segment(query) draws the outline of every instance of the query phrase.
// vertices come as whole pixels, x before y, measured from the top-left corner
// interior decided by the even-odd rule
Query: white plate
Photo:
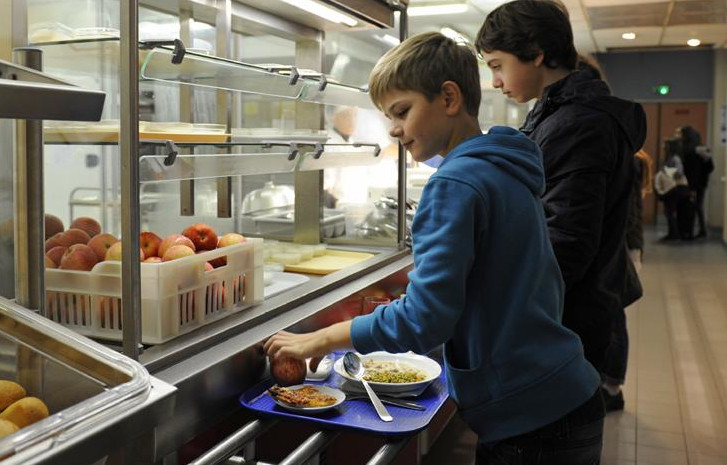
[[[360,355],[362,362],[368,360],[391,362],[403,362],[415,369],[424,372],[426,377],[423,381],[408,383],[388,383],[368,382],[375,392],[385,394],[415,396],[421,394],[431,382],[440,376],[441,372],[441,366],[435,361],[428,357],[412,353],[393,354],[385,352],[375,352],[365,355]],[[333,369],[340,375],[347,380],[347,388],[355,388],[363,390],[362,384],[346,373],[342,366],[343,358],[341,357],[334,364]]]
[[[319,392],[336,398],[336,400],[333,404],[321,407],[299,407],[280,401],[274,397],[271,396],[276,404],[290,411],[301,413],[317,413],[329,410],[341,404],[346,399],[346,395],[341,390],[322,385],[313,385],[309,385],[315,387]],[[287,389],[294,390],[302,388],[307,384],[299,384],[301,385],[288,386]]]

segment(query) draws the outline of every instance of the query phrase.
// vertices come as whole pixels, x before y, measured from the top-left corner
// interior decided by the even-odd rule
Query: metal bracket
[[[143,41],[139,43],[140,49],[145,50],[151,49],[159,47],[172,45],[174,46],[172,60],[170,61],[174,64],[181,64],[186,53],[186,47],[180,38],[176,38],[172,40],[153,40]]]
[[[378,143],[374,144],[366,143],[353,143],[352,145],[357,148],[360,147],[369,146],[374,148],[374,157],[378,157],[380,155],[381,151],[380,145]]]
[[[322,155],[324,151],[324,146],[320,142],[316,142],[314,147],[313,158],[315,159],[319,159]]]
[[[175,143],[171,140],[167,140],[165,143],[165,147],[167,152],[166,157],[164,160],[164,166],[172,166],[174,163],[179,152],[179,150]]]
[[[323,92],[327,86],[328,82],[327,78],[325,74],[321,74],[320,77],[320,81],[318,89],[321,92]]]
[[[290,150],[288,156],[288,160],[292,161],[298,154],[299,152],[299,148],[297,143],[295,142],[290,142],[289,147]]]
[[[295,66],[291,66],[290,69],[290,74],[289,85],[293,86],[297,83],[300,77],[300,74],[298,70]]]

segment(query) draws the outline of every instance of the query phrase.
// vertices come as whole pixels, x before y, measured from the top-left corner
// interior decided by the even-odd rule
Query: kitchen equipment
[[[365,238],[397,238],[398,203],[395,198],[387,197],[383,197],[374,203],[375,208],[365,217],[363,221],[356,226],[356,235]],[[407,236],[410,235],[411,224],[417,206],[417,202],[411,200],[407,200],[406,207]]]
[[[368,383],[363,377],[365,370],[360,358],[353,352],[346,352],[343,357],[343,365],[346,373],[351,377],[361,382],[373,404],[377,413],[382,421],[388,422],[393,421],[393,418],[386,409]]]
[[[255,214],[257,216],[266,212],[270,213],[276,209],[287,207],[293,207],[295,202],[295,195],[294,190],[291,186],[283,185],[277,186],[271,181],[266,181],[263,188],[254,190],[245,196],[242,203],[242,211],[243,215]]]

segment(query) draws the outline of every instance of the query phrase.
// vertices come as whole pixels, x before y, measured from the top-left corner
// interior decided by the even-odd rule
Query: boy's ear
[[[458,114],[463,104],[463,96],[460,88],[454,81],[445,81],[441,87],[441,93],[445,106],[445,113],[449,116],[454,116]]]
[[[539,67],[544,61],[544,52],[542,51],[540,51],[533,61],[535,66],[535,67]]]

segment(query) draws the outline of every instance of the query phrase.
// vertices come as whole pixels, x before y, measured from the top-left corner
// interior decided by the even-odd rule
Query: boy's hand
[[[271,357],[287,356],[302,359],[310,357],[322,357],[334,350],[351,347],[350,332],[350,321],[346,321],[309,333],[297,334],[281,331],[274,335],[265,342],[264,347],[265,352]]]

